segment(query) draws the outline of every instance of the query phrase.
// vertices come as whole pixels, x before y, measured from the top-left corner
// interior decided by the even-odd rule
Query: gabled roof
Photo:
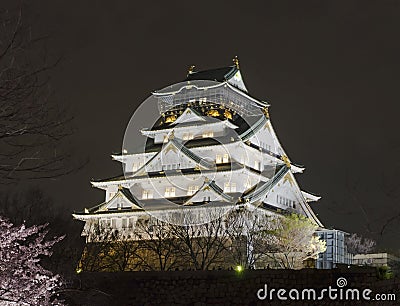
[[[73,215],[95,214],[112,211],[121,211],[119,210],[128,211],[143,211],[143,209],[140,205],[138,199],[137,200],[133,194],[126,188],[119,188],[118,192],[110,199],[93,207],[89,209],[85,208],[84,212],[78,212]]]
[[[185,81],[198,80],[210,80],[219,82],[223,82],[228,80],[234,76],[239,69],[234,65],[232,66],[231,66],[206,70],[194,72],[190,72],[187,76],[185,80]]]
[[[175,125],[178,124],[189,122],[198,121],[206,121],[205,116],[203,116],[193,109],[192,109],[189,107],[187,107],[185,111],[178,117],[174,123]]]
[[[224,193],[222,189],[214,182],[216,181],[208,181],[206,180],[199,190],[194,193],[191,198],[190,198],[183,204],[186,205],[190,205],[191,203],[200,202],[203,197],[207,197],[209,195],[216,197],[216,199],[213,198],[209,201],[218,201],[227,202],[231,203],[233,201],[233,197],[230,196]]]

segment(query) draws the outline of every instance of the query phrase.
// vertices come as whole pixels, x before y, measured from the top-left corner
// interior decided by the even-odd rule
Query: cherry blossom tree
[[[55,297],[57,289],[61,286],[60,276],[54,274],[43,267],[40,262],[43,256],[51,256],[53,245],[65,237],[55,237],[51,239],[46,238],[48,231],[45,225],[26,227],[25,225],[15,226],[5,218],[0,217],[0,305],[62,305],[62,302]]]

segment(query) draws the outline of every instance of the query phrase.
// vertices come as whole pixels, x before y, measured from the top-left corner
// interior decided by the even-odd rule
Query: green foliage
[[[377,267],[377,274],[379,279],[391,279],[395,276],[394,275],[390,267],[388,266],[380,266],[382,267]]]
[[[265,231],[268,240],[270,241],[274,251],[271,256],[280,267],[285,268],[293,268],[301,266],[303,261],[309,259],[316,259],[319,253],[326,251],[326,242],[320,239],[314,234],[318,226],[305,216],[293,214],[283,217],[275,218],[271,221],[273,224],[270,230]]]

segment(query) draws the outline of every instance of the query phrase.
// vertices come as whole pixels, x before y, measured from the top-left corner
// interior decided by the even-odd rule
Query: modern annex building
[[[291,162],[280,143],[271,123],[268,111],[270,104],[255,98],[249,94],[243,81],[236,57],[233,66],[195,72],[192,65],[185,80],[152,93],[152,98],[158,105],[159,117],[153,125],[140,131],[145,139],[142,151],[137,153],[124,150],[122,154],[112,155],[113,159],[122,163],[125,174],[120,176],[92,182],[92,186],[104,190],[105,194],[104,202],[73,215],[77,219],[85,222],[83,233],[90,243],[88,232],[93,224],[128,232],[133,229],[140,220],[151,215],[164,220],[176,212],[190,212],[199,217],[195,222],[206,222],[201,217],[212,207],[226,210],[238,205],[247,206],[266,214],[281,214],[294,212],[308,217],[323,230],[323,226],[309,205],[309,201],[315,201],[320,198],[300,189],[294,174],[302,173],[304,168]]]

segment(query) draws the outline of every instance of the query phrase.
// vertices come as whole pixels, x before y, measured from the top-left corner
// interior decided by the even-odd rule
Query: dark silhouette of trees
[[[354,255],[355,254],[366,254],[372,252],[376,245],[376,243],[374,240],[360,236],[355,233],[354,233],[347,237],[346,236],[346,240],[347,252]]]
[[[226,251],[228,243],[229,243],[223,216],[219,216],[218,218],[212,219],[207,223],[201,224],[179,225],[170,224],[170,229],[175,238],[176,248],[180,258],[180,260],[196,270],[207,270],[218,265],[223,266],[227,255]]]
[[[233,210],[228,214],[225,221],[227,234],[230,240],[229,252],[231,260],[234,265],[240,265],[247,269],[254,268],[257,262],[266,254],[272,251],[271,247],[271,243],[265,233],[269,228],[269,222],[271,218],[267,216],[255,214],[254,212],[242,208]]]
[[[171,231],[173,225],[162,221],[158,219],[149,219],[141,220],[137,222],[134,232],[134,237],[138,246],[136,256],[139,260],[140,269],[166,271],[171,270],[177,267],[180,262],[180,259],[178,255],[178,245],[172,230]]]
[[[57,64],[58,60],[49,61],[45,43],[47,37],[36,37],[21,7],[14,12],[6,10],[0,11],[0,151],[0,183],[11,183],[17,179],[34,178],[47,178],[54,177],[71,172],[75,167],[70,167],[71,157],[63,145],[63,140],[73,132],[68,123],[73,119],[66,110],[54,101],[49,81],[49,70]]]
[[[193,222],[188,222],[184,225],[179,224],[172,213],[170,219],[164,218],[172,222],[161,221],[153,216],[144,216],[135,223],[121,229],[112,228],[106,221],[87,223],[84,231],[87,236],[87,243],[78,268],[84,271],[135,271],[139,270],[154,271],[165,271],[177,269],[193,269],[197,270],[226,269],[234,268],[239,265],[246,269],[251,269],[264,266],[271,262],[278,267],[292,269],[302,266],[304,260],[314,258],[321,252],[325,251],[325,241],[320,240],[315,233],[317,225],[305,217],[296,215],[278,216],[273,216],[240,206],[226,213],[212,209],[204,210],[201,214],[209,214],[208,222],[199,224],[195,222],[197,212],[185,213],[184,220],[189,221],[193,217]]]
[[[65,219],[65,211],[60,211],[56,209],[53,202],[45,197],[41,191],[37,189],[26,190],[21,185],[16,194],[7,189],[8,185],[29,179],[52,178],[67,174],[78,169],[84,164],[74,166],[65,140],[73,132],[70,124],[72,117],[67,110],[59,105],[54,98],[50,83],[50,72],[58,63],[60,59],[51,59],[46,48],[47,37],[39,37],[31,26],[29,14],[24,10],[24,3],[14,4],[10,3],[8,7],[15,6],[11,9],[1,9],[0,14],[0,185],[3,191],[0,197],[0,214],[8,218],[17,226],[50,223],[48,230],[56,236],[60,236],[67,232],[72,234],[62,241],[54,246],[55,256],[43,258],[42,263],[45,267],[59,273],[64,269],[70,269],[72,260],[76,262],[79,248],[73,248],[73,240],[77,241],[73,234],[79,232],[70,229],[76,227],[70,219]]]

